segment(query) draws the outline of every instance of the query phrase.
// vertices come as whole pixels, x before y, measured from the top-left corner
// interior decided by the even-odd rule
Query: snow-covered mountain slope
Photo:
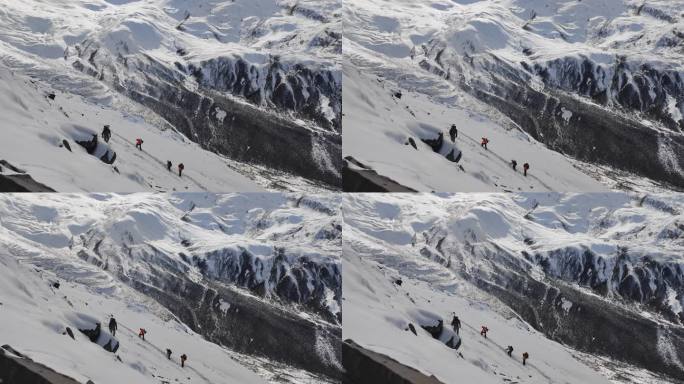
[[[154,195],[146,194],[118,195],[71,195],[38,194],[34,195],[8,195],[0,198],[2,236],[0,242],[8,257],[14,258],[26,269],[50,274],[78,290],[90,290],[127,303],[126,291],[167,311],[186,327],[207,340],[231,350],[235,358],[275,382],[335,381],[340,374],[341,273],[340,268],[341,225],[339,215],[339,199],[332,197],[312,197],[266,194],[211,195],[205,194]],[[41,360],[25,351],[33,360]],[[21,344],[11,346],[20,351]],[[139,311],[145,308],[135,304]],[[133,329],[138,325],[126,324]]]
[[[24,355],[82,383],[91,380],[96,383],[159,383],[163,382],[196,383],[266,383],[261,378],[232,359],[230,351],[207,341],[183,324],[170,312],[153,301],[147,300],[123,285],[111,285],[109,290],[103,287],[88,287],[76,282],[61,283],[58,288],[52,287],[53,282],[60,280],[52,272],[21,264],[3,249],[0,253],[0,271],[1,303],[0,318],[2,343],[11,347]],[[106,329],[110,314],[115,314],[119,328],[115,338],[120,343],[116,354],[107,351],[79,332],[77,328],[92,329],[100,321]],[[143,326],[148,332],[145,342],[139,339],[137,330]],[[181,368],[179,358],[184,352],[189,358],[187,368]],[[63,334],[67,326],[74,332],[74,340]],[[108,340],[113,338],[107,329],[100,337]],[[165,351],[172,348],[172,361],[166,358]]]
[[[400,152],[405,141],[411,136],[420,146],[420,139],[434,139],[439,131],[446,133],[453,122],[469,136],[465,142],[458,140],[464,161],[479,161],[482,155],[471,149],[472,141],[490,134],[490,148],[507,162],[516,158],[519,166],[529,158],[532,172],[545,169],[547,156],[538,143],[569,158],[566,162],[610,187],[637,190],[658,187],[681,189],[684,184],[684,154],[681,48],[684,1],[594,0],[402,1],[351,0],[344,5],[345,34],[344,39],[345,80],[360,84],[383,82],[383,87],[369,90],[356,86],[344,99],[352,108],[345,111],[344,153],[393,179],[401,171],[406,179],[415,174],[425,177],[426,162],[433,170],[443,166],[443,159],[424,160],[426,156]],[[474,181],[465,186],[452,186],[451,190],[498,190],[498,183],[490,181],[484,187]],[[375,114],[388,117],[384,122],[374,122],[387,137],[372,133],[365,116]],[[464,166],[466,172],[504,173],[503,163],[496,171],[477,163],[474,170]],[[490,129],[483,129],[472,116],[483,115]],[[428,190],[431,185],[419,180],[413,183],[413,189]],[[409,100],[389,98],[398,91],[410,96]],[[555,172],[555,179],[571,178],[570,174]],[[416,93],[427,100],[414,107]],[[411,109],[416,118],[402,117]],[[637,175],[651,180],[647,184],[638,180]],[[563,190],[582,190],[581,180],[576,188]],[[438,184],[433,173],[430,184]],[[384,102],[376,104],[378,93]],[[436,116],[448,116],[445,123]]]
[[[344,313],[343,338],[449,384],[464,375],[478,382],[500,382],[502,378],[518,382],[681,382],[684,378],[684,310],[682,202],[677,195],[635,196],[623,194],[532,194],[432,194],[346,195],[343,205],[345,242],[343,247]],[[438,341],[420,326],[434,326],[440,318],[446,325]],[[464,324],[459,339],[450,331],[451,313],[455,312]],[[519,359],[524,351],[531,355],[530,366],[522,367]],[[478,334],[482,324],[490,328],[487,341]],[[345,354],[352,364],[362,364],[358,355]],[[503,351],[509,344],[514,347],[513,360]],[[417,331],[415,336],[407,327],[411,324]]]
[[[7,1],[0,6],[0,61],[9,68],[69,95],[79,95],[124,113],[142,116],[163,128],[170,126],[200,147],[244,164],[238,170],[271,188],[288,188],[280,185],[296,176],[305,179],[289,189],[340,188],[341,75],[338,62],[341,51],[339,1],[243,1],[210,0],[198,1],[172,0],[139,1],[69,0],[56,2],[30,1]],[[90,119],[92,129],[100,129],[103,123]]]
[[[46,96],[54,91],[0,68],[0,102],[3,106],[2,127],[5,139],[0,144],[0,158],[29,175],[36,181],[56,191],[113,191],[128,192],[145,190],[160,191],[187,190],[228,191],[261,190],[260,186],[235,170],[239,164],[201,148],[172,129],[161,130],[133,116],[89,102],[78,96],[58,92],[53,101]],[[113,133],[110,141],[106,144],[100,135],[104,124],[110,125]],[[9,177],[17,172],[2,165],[0,175]],[[136,150],[134,142],[137,137],[144,137],[143,151]],[[176,172],[179,162],[185,165],[185,174],[180,178]],[[171,172],[166,170],[166,160],[174,162]],[[98,141],[90,145],[94,135]],[[89,149],[78,142],[88,143]]]
[[[345,125],[351,128],[344,130],[344,153],[401,185],[419,191],[597,191],[608,188],[576,168],[579,164],[545,147],[518,130],[508,130],[479,113],[457,108],[446,108],[424,94],[402,90],[384,79],[366,75],[352,66],[345,66]],[[444,135],[443,142],[438,152],[420,138],[436,139],[441,131]],[[447,131],[453,123],[457,124],[458,137],[452,142]],[[522,168],[527,161],[532,167],[528,175],[524,177]],[[487,151],[480,144],[482,136],[490,139]],[[515,158],[518,163],[517,170],[513,170],[509,162]],[[345,190],[354,191],[354,186],[345,184]],[[410,137],[416,144],[415,148],[407,141]],[[454,163],[455,157],[460,153],[460,160]],[[348,160],[349,167],[354,168],[353,161]],[[396,92],[402,93],[400,98],[396,96]]]

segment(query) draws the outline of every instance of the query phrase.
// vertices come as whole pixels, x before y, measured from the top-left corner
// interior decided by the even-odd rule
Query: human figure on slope
[[[171,172],[172,164],[173,163],[169,160],[167,160],[166,167],[169,172]]]
[[[488,328],[486,326],[482,325],[480,334],[485,338],[487,338],[487,336]]]
[[[145,340],[145,336],[147,332],[144,328],[140,328],[138,337],[140,338],[144,341]]]
[[[117,323],[113,315],[110,318],[108,328],[109,326],[109,329],[112,334],[112,336],[115,336],[117,331],[118,327]]]
[[[135,147],[139,149],[139,150],[143,150],[142,149],[143,140],[141,138],[137,138],[136,141]]]
[[[526,352],[524,352],[522,356],[523,358],[523,365],[526,365],[526,361],[529,357],[529,354]]]
[[[111,133],[110,126],[105,124],[102,133],[102,137],[105,142],[108,143],[111,137]]]
[[[454,124],[452,124],[450,129],[449,131],[450,137],[452,142],[454,142],[458,135],[458,131],[456,125]]]
[[[181,366],[184,367],[185,363],[186,359],[187,361],[187,356],[188,355],[184,354],[183,355],[182,354],[180,358],[181,360]]]
[[[166,351],[167,359],[169,359],[170,361],[172,352],[171,350],[167,348]]]
[[[515,160],[511,160],[511,165],[513,170],[516,171],[517,163],[517,161]]]
[[[523,167],[524,171],[524,176],[527,176],[527,171],[528,171],[530,167],[528,163],[524,163]]]
[[[487,149],[487,145],[489,141],[488,138],[484,137],[483,136],[481,143],[481,147],[483,147],[486,151]]]
[[[184,169],[184,165],[185,164],[181,163],[178,166],[178,174],[180,178],[182,175],[182,173]]]
[[[451,324],[453,328],[454,331],[458,334],[459,334],[459,332],[461,325],[460,319],[454,314],[456,313],[452,313],[453,316]]]
[[[509,345],[506,350],[507,355],[510,357],[512,357],[512,353],[514,349],[513,347]]]

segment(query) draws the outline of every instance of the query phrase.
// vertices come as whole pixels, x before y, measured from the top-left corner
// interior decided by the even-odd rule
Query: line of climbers
[[[457,315],[452,311],[452,318],[451,325],[454,331],[458,335],[460,335],[461,322]],[[489,330],[487,326],[483,325],[481,327],[480,335],[486,339],[487,337],[487,333]],[[522,355],[522,361],[523,365],[526,365],[526,361],[530,358],[528,352],[524,352]],[[505,350],[509,357],[512,357],[512,353],[514,349],[510,344]]]
[[[456,125],[452,124],[449,130],[449,136],[450,134],[451,141],[455,143],[455,141],[458,136],[458,130]],[[481,147],[488,151],[488,146],[489,140],[487,137],[481,137]],[[525,162],[523,166],[523,172],[524,176],[527,176],[527,173],[530,167],[529,163]],[[517,160],[511,160],[511,164],[513,171],[517,171],[516,167],[517,167]]]
[[[108,143],[111,137],[111,130],[110,125],[105,125],[101,135],[104,141]],[[140,138],[137,138],[135,142],[135,146],[138,150],[142,151],[142,145],[144,141]],[[182,178],[182,173],[184,169],[184,163],[179,163],[177,167],[178,169],[178,176]],[[172,168],[172,162],[169,160],[167,160],[166,168],[170,173]]]
[[[110,316],[109,325],[109,329],[113,337],[115,337],[118,326],[117,322],[114,316]],[[145,336],[147,333],[146,329],[140,327],[138,337],[144,341],[145,341]],[[185,353],[180,356],[181,367],[185,367],[185,363],[187,359],[187,355]],[[166,355],[168,360],[171,360],[172,350],[168,348],[166,350]]]

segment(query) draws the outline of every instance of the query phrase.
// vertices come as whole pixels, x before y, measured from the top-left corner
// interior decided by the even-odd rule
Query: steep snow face
[[[208,194],[160,195],[135,194],[131,195],[54,195],[9,196],[0,199],[2,241],[9,253],[20,262],[52,273],[58,278],[113,294],[123,289],[134,289],[139,295],[164,307],[190,328],[210,341],[246,355],[266,359],[267,363],[255,363],[253,357],[238,359],[260,371],[279,372],[297,368],[323,381],[334,380],[340,369],[341,275],[340,266],[341,228],[338,199],[334,197],[312,197],[264,194],[214,195]]]
[[[151,2],[98,0],[93,2],[71,0],[55,3],[10,1],[2,4],[0,34],[0,49],[3,63],[11,68],[44,80],[60,90],[97,99],[111,98],[112,91],[143,106],[143,113],[160,118],[203,148],[239,161],[266,167],[275,173],[295,174],[318,184],[318,188],[338,188],[340,161],[331,164],[318,161],[313,149],[323,148],[332,159],[339,159],[341,120],[341,80],[339,60],[341,45],[339,1],[206,1],[160,0]],[[114,103],[123,110],[131,108],[116,102],[122,98],[115,97]],[[288,145],[288,151],[281,150],[275,143]],[[271,182],[277,183],[279,178],[271,176]],[[219,108],[225,115],[216,113]]]
[[[260,186],[236,170],[243,169],[240,164],[204,150],[171,128],[160,130],[153,120],[149,122],[113,108],[99,105],[77,96],[55,91],[50,87],[45,87],[28,78],[0,68],[0,102],[3,107],[3,116],[0,125],[5,137],[0,144],[0,159],[31,176],[34,180],[60,192],[103,191],[129,192],[136,191],[193,191],[202,190],[221,191],[262,190]],[[105,123],[111,126],[112,136],[108,143],[103,140],[101,133]],[[7,166],[0,165],[0,175],[8,177],[18,173]],[[137,137],[145,138],[142,152],[133,146]],[[177,176],[177,165],[182,162],[185,166],[185,173],[182,178]],[[171,172],[165,169],[167,159],[173,162]],[[51,93],[55,94],[54,101],[46,97]]]
[[[584,1],[566,0],[548,1],[526,0],[438,2],[430,1],[398,1],[391,4],[373,0],[354,0],[345,4],[345,60],[365,74],[389,80],[393,87],[430,96],[435,108],[446,113],[461,109],[479,112],[506,127],[520,129],[551,149],[587,163],[580,169],[603,180],[614,179],[618,188],[641,189],[621,172],[635,173],[679,189],[683,184],[682,159],[682,80],[681,51],[678,47],[684,3],[680,1],[643,2],[627,0]],[[363,126],[355,122],[348,124],[348,130],[362,132]],[[452,121],[458,125],[471,126],[468,119]],[[431,117],[418,116],[423,121]]]
[[[161,382],[200,383],[226,383],[237,382],[266,384],[266,381],[233,360],[231,352],[207,341],[183,324],[170,312],[155,302],[144,297],[121,284],[98,279],[93,271],[82,269],[67,282],[63,276],[57,277],[53,270],[21,262],[9,251],[4,247],[0,254],[0,300],[2,304],[0,312],[1,336],[4,344],[44,365],[81,383],[91,380],[98,383],[110,383],[131,382],[157,384]],[[98,321],[102,323],[102,338],[113,338],[106,326],[112,313],[119,324],[115,338],[120,343],[116,355],[91,342],[78,328],[93,329]],[[138,339],[137,330],[143,326],[148,332],[145,342]],[[179,356],[184,353],[190,358],[185,369],[180,367]],[[166,348],[172,349],[172,360],[167,360],[165,353]],[[59,271],[61,275],[76,273],[76,269]],[[67,327],[73,331],[74,340],[64,333]],[[60,281],[58,289],[52,285]],[[2,228],[3,237],[8,233]]]
[[[345,241],[343,250],[345,289],[344,337],[448,383],[464,371],[486,382],[500,381],[497,374],[518,375],[519,363],[512,364],[502,349],[513,344],[518,358],[525,350],[535,357],[529,369],[529,382],[548,382],[570,377],[580,382],[602,382],[606,380],[582,365],[587,364],[614,382],[678,382],[684,373],[682,366],[684,331],[682,260],[682,201],[674,194],[639,197],[622,194],[536,194],[509,195],[481,194],[360,195],[344,197]],[[448,325],[453,311],[466,323],[460,338],[463,358],[433,340],[429,334],[404,331],[410,322],[418,331],[422,325],[434,325],[440,318]],[[489,326],[491,341],[483,341],[477,333],[481,324]],[[387,332],[367,332],[371,328]],[[423,353],[413,353],[418,347]]]
[[[488,117],[485,111],[479,112],[459,107],[463,98],[456,96],[447,101],[457,106],[447,108],[423,92],[431,92],[425,88],[402,90],[389,80],[369,76],[350,66],[345,66],[345,91],[343,96],[348,113],[344,117],[345,126],[351,127],[343,131],[344,156],[350,156],[403,186],[420,191],[600,191],[608,188],[581,171],[580,164],[545,147],[519,130],[506,129],[504,125]],[[448,130],[456,123],[457,136],[452,143]],[[436,141],[441,133],[443,142],[437,147],[424,141]],[[481,147],[481,137],[490,139],[487,150]],[[532,165],[528,176],[523,176],[524,163]],[[517,160],[516,170],[512,169],[511,160]]]

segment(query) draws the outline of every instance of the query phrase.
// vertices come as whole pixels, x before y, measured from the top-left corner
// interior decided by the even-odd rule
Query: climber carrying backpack
[[[114,337],[118,328],[117,323],[113,315],[110,318],[109,325],[109,329],[112,334]]]
[[[143,150],[142,149],[143,140],[141,138],[137,138],[136,141],[135,147],[139,149],[139,150]]]
[[[507,355],[510,357],[512,356],[512,353],[514,349],[513,347],[509,345],[506,350]]]
[[[517,161],[515,160],[511,160],[511,165],[513,170],[516,171],[517,163]]]
[[[487,336],[488,328],[486,326],[482,325],[480,334],[485,338],[487,338]]]
[[[487,149],[487,145],[489,141],[488,138],[484,137],[483,136],[481,143],[481,147],[483,147],[486,151]]]
[[[184,165],[185,164],[181,163],[178,166],[178,174],[180,178],[182,175],[182,173],[184,169]]]
[[[456,125],[454,124],[452,124],[450,129],[449,131],[450,137],[452,142],[454,142],[458,135],[458,131]]]
[[[526,352],[524,352],[522,356],[523,358],[523,365],[526,365],[526,361],[529,357],[529,354]]]
[[[104,127],[101,135],[102,135],[103,140],[107,143],[108,143],[111,137],[111,133],[110,126],[108,125],[104,125]]]
[[[147,332],[144,328],[140,328],[138,337],[141,338],[143,340],[145,340],[145,336]]]
[[[452,313],[453,316],[451,324],[453,328],[454,331],[458,334],[459,334],[459,330],[461,326],[461,324],[460,319],[454,314],[456,313]]]
[[[181,358],[181,365],[183,368],[186,360],[187,360],[187,356],[188,355],[185,354],[181,355],[180,360]]]
[[[528,163],[524,163],[523,167],[524,171],[524,176],[527,176],[527,171],[528,171],[530,167]]]
[[[166,167],[169,172],[171,172],[172,164],[173,163],[169,160],[167,160]]]
[[[172,352],[171,350],[167,348],[166,351],[167,359],[169,359],[170,361]]]

